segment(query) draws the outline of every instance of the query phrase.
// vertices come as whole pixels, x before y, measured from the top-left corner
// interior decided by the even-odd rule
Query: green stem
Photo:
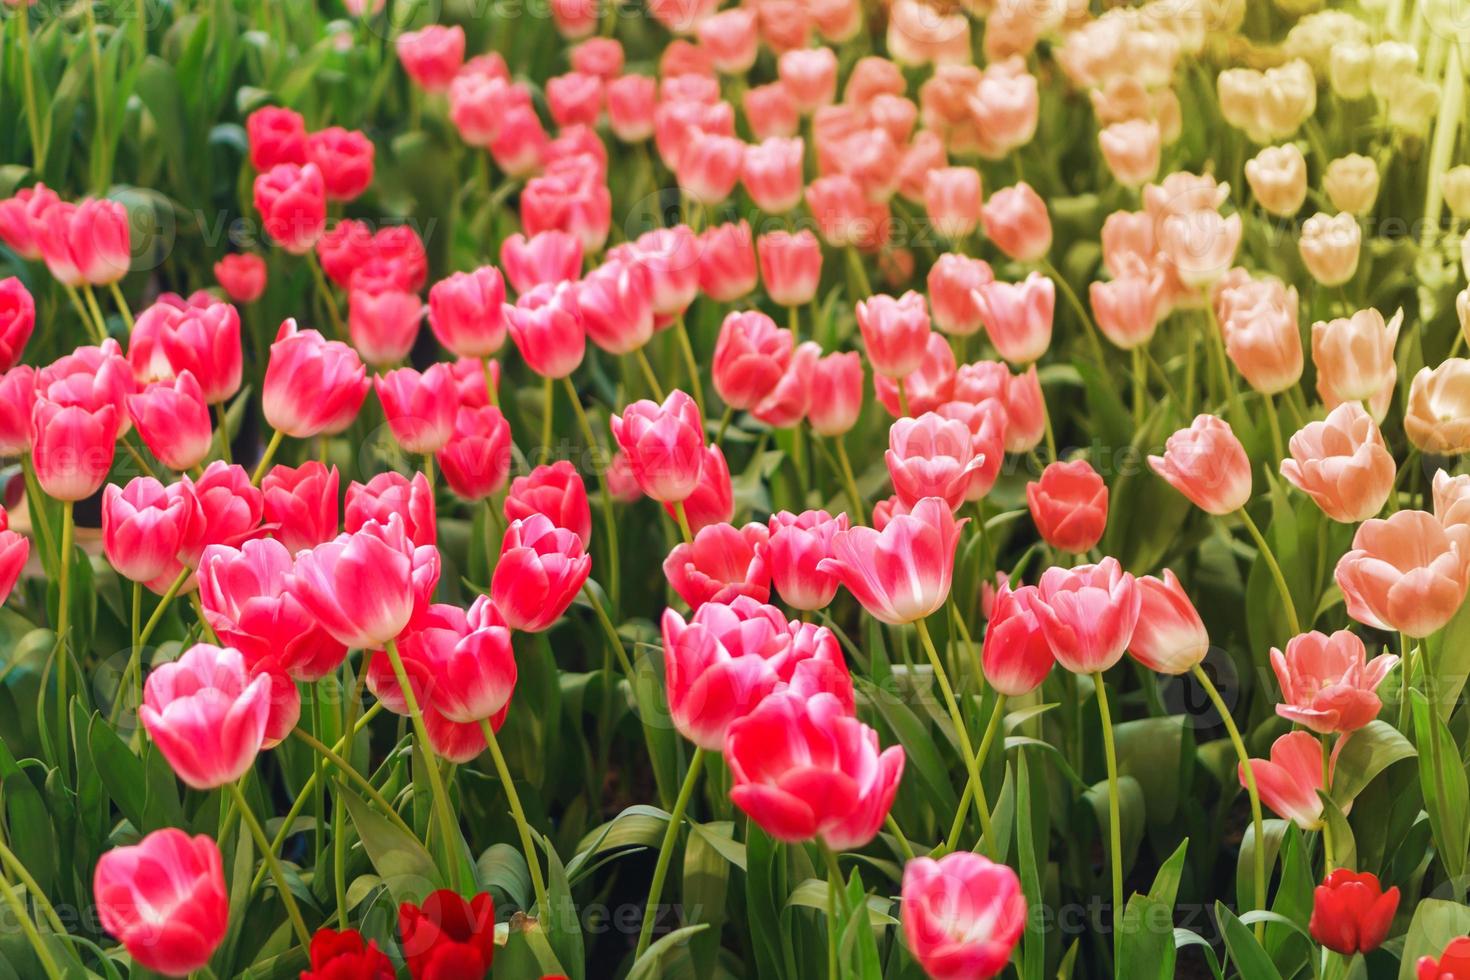
[[[672,857],[673,849],[705,758],[705,749],[696,747],[690,759],[689,767],[671,813],[659,853],[645,906],[645,913],[633,961],[637,961],[648,948],[657,916],[659,900]]]
[[[134,328],[135,322],[128,303],[117,282],[109,283],[109,289],[119,313],[123,320],[130,335]]]
[[[494,380],[493,379],[491,366],[492,362],[492,358],[487,355],[482,359],[486,385],[488,402],[492,406],[498,406],[498,391]]]
[[[982,767],[994,740],[1001,727],[1006,699],[1005,695],[997,694],[997,698],[979,748],[976,763],[977,769]],[[958,847],[959,837],[964,825],[973,796],[972,785],[968,783],[962,797],[945,846],[946,852],[953,852]]]
[[[913,860],[916,856],[912,846],[899,825],[890,813],[885,819],[885,825],[898,842],[900,850],[906,860]]]
[[[1205,307],[1207,322],[1206,331],[1214,357],[1218,374],[1229,405],[1229,414],[1233,424],[1240,427],[1245,421],[1245,417],[1237,388],[1232,377],[1221,328],[1218,322],[1212,305],[1207,303]]]
[[[59,917],[54,907],[36,880],[21,861],[4,842],[0,840],[0,860],[23,884],[54,932],[60,937],[66,937],[69,933]]]
[[[238,783],[232,782],[226,784],[234,799],[235,805],[253,837],[271,874],[274,878],[289,920],[303,949],[310,948],[311,935],[304,922],[280,862]]]
[[[1123,894],[1121,824],[1117,761],[1111,717],[1103,675],[1099,671],[1092,674],[1099,708],[1108,778],[1110,859],[1114,929],[1114,963],[1118,962],[1121,946],[1122,931],[1115,924],[1121,924],[1123,915]]]
[[[115,727],[120,716],[120,708],[124,702],[122,693],[130,679],[134,676],[138,677],[137,704],[142,703],[141,667],[141,654],[151,636],[171,603],[192,573],[188,567],[182,569],[164,593],[147,622],[138,634],[128,663],[121,677],[117,696],[114,702],[110,720]]]
[[[292,730],[291,735],[313,750],[320,757],[357,785],[397,828],[410,836],[414,836],[414,832],[377,788],[344,757],[308,732],[298,727]],[[322,782],[319,773],[314,774],[318,785]]]
[[[1252,763],[1240,732],[1226,703],[1206,671],[1197,663],[1192,669],[1193,676],[1205,691],[1221,718],[1244,773],[1247,792],[1249,797],[1255,842],[1253,861],[1255,908],[1266,909],[1267,884],[1265,862],[1265,844],[1261,803]],[[1264,937],[1264,923],[1258,923],[1256,929],[1258,939]]]
[[[840,977],[839,966],[839,944],[842,931],[842,925],[849,913],[846,901],[846,892],[844,880],[836,854],[819,839],[816,845],[823,855],[827,870],[828,900],[828,956],[829,976],[835,980]]]
[[[1276,464],[1286,458],[1286,445],[1283,437],[1280,420],[1272,395],[1263,393],[1262,398],[1269,424]]]
[[[865,524],[867,520],[865,503],[858,489],[850,459],[846,450],[844,438],[840,435],[833,438],[846,490],[854,511],[853,515],[857,524]]]
[[[49,518],[42,503],[44,495],[37,480],[31,456],[26,454],[22,459],[22,472],[28,501],[34,502],[36,506],[31,509],[34,516],[34,523],[39,533],[42,545],[48,555],[53,549],[53,540]]]
[[[58,734],[57,749],[64,774],[70,769],[66,744],[66,734],[68,730],[69,700],[68,682],[70,671],[71,652],[69,648],[71,566],[74,548],[74,501],[62,501],[62,529],[58,576],[58,608],[56,625],[58,722]]]
[[[534,843],[529,824],[494,730],[488,719],[481,719],[481,727],[496,770],[507,796],[522,844],[530,873],[539,914],[548,916],[553,912],[540,864],[540,858]]]
[[[635,358],[654,399],[660,403],[666,398],[650,362],[647,357],[646,348],[639,348],[635,353]]]
[[[600,506],[602,510],[608,548],[607,560],[609,595],[614,607],[618,606],[620,595],[620,562],[618,537],[613,508],[612,493],[608,483],[606,467],[598,469],[598,475],[601,482]],[[589,453],[600,454],[603,448],[595,433],[574,385],[569,377],[563,379],[565,387]]]
[[[545,454],[545,461],[552,459],[551,444],[553,437],[554,385],[554,379],[550,377],[543,377],[543,414],[541,432],[541,446]]]
[[[1146,398],[1147,380],[1142,346],[1136,346],[1131,351],[1131,357],[1133,388],[1133,419],[1135,429],[1141,428],[1144,419]]]
[[[434,807],[439,819],[450,881],[457,890],[459,884],[459,867],[460,861],[457,828],[431,747],[423,717],[397,647],[396,640],[389,640],[385,645],[385,650],[409,712],[414,732],[424,758],[424,767],[429,783]]]
[[[1302,631],[1292,597],[1279,564],[1261,531],[1244,507],[1239,512],[1244,523],[1255,542],[1268,568],[1283,603],[1291,636],[1299,635]]]
[[[46,155],[46,147],[43,143],[35,89],[34,68],[31,46],[29,9],[22,5],[15,13],[22,57],[23,87],[28,125],[31,142],[33,168],[38,172],[42,171]]]
[[[85,32],[88,37],[93,81],[95,121],[95,139],[92,150],[96,154],[108,145],[106,129],[110,114],[105,104],[106,81],[101,73],[103,68],[99,35],[95,13],[96,0],[87,0],[84,9]],[[103,193],[108,182],[101,174],[94,174],[97,179],[93,191],[99,195]]]
[[[920,619],[913,622],[929,659],[959,741],[959,745],[974,797],[978,805],[986,850],[993,855],[997,853],[992,831],[990,810],[986,798],[975,753],[972,746],[963,715],[925,621]]]
[[[93,317],[84,304],[80,295],[76,288],[66,283],[62,283],[63,288],[79,318],[92,334],[99,344],[106,339],[105,331]]]
[[[1068,281],[1048,259],[1043,258],[1040,263],[1041,267],[1052,280],[1082,324],[1095,360],[1101,370],[1105,367],[1105,355],[1096,327],[1082,302]]]
[[[625,648],[615,626],[608,615],[589,588],[584,585],[583,591],[592,607],[608,641],[609,648],[616,656],[620,666],[626,674],[630,684],[636,683],[634,669],[629,659]]]
[[[336,339],[344,339],[348,338],[348,332],[343,322],[330,286],[327,280],[314,250],[306,252],[307,261],[312,273],[316,289],[325,304],[334,329]]]
[[[277,430],[273,434],[263,454],[252,475],[252,486],[258,487],[269,469],[273,458],[282,442],[285,435],[283,431]]]
[[[716,444],[722,444],[724,437],[729,425],[733,418],[734,411],[733,406],[727,405],[726,406],[719,422],[714,440]]]
[[[52,980],[61,980],[62,974],[51,954],[49,949],[42,940],[24,905],[16,893],[12,884],[5,876],[0,876],[0,893],[32,947],[48,978]]]
[[[676,320],[675,329],[678,342],[682,352],[689,378],[692,396],[699,411],[702,420],[705,416],[703,388],[698,364],[684,316],[680,314]]]
[[[678,501],[674,503],[674,508],[677,522],[684,542],[692,545],[694,537],[688,521],[685,505],[683,501]]]
[[[100,342],[106,339],[107,335],[105,319],[94,291],[90,284],[83,283],[81,290],[81,294],[96,325],[97,333]]]

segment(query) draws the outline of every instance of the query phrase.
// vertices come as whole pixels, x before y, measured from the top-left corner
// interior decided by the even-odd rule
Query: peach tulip
[[[1331,411],[1325,420],[1309,423],[1290,439],[1291,458],[1282,461],[1280,467],[1282,476],[1313,499],[1330,519],[1343,523],[1354,523],[1368,519],[1381,511],[1393,488],[1398,468],[1371,416],[1356,402],[1346,402]]]
[[[1340,558],[1334,575],[1345,597],[1348,615],[1373,628],[1398,631],[1414,638],[1427,637],[1444,626],[1463,603],[1470,580],[1470,525],[1443,526],[1432,514],[1421,511],[1401,511],[1388,518],[1369,520],[1360,526],[1354,538],[1353,549]]]
[[[1329,635],[1314,631],[1298,635],[1289,641],[1284,652],[1273,647],[1270,654],[1272,667],[1282,691],[1283,703],[1276,705],[1276,714],[1321,734],[1352,732],[1363,727],[1376,717],[1382,703],[1375,691],[1386,675],[1400,660],[1397,656],[1385,654],[1369,660],[1362,640],[1348,630],[1340,630]]]

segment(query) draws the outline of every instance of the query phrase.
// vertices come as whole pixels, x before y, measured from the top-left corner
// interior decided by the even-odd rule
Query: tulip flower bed
[[[0,405],[0,980],[175,977],[328,980],[1198,978],[1376,980],[1470,977],[1470,601],[1470,136],[1465,103],[1470,20],[1454,0],[1156,0],[1136,5],[1027,0],[552,0],[548,7],[444,1],[5,0],[0,28]]]

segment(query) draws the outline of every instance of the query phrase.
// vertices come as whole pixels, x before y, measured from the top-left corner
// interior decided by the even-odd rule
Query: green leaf
[[[1237,858],[1235,879],[1237,902],[1240,907],[1250,907],[1254,901],[1254,853],[1256,845],[1254,821],[1246,824]],[[1264,838],[1266,875],[1269,880],[1285,835],[1290,825],[1289,821],[1265,817],[1262,821],[1262,829]]]
[[[1332,855],[1334,866],[1338,867],[1357,868],[1357,857],[1356,842],[1351,827],[1341,809],[1327,794],[1319,789],[1317,794],[1323,803],[1323,818],[1330,832],[1332,847]]]
[[[1040,908],[1043,900],[1040,872],[1046,865],[1046,854],[1038,851],[1036,840],[1046,840],[1046,833],[1036,834],[1033,821],[1033,781],[1030,773],[1027,752],[1023,749],[1018,751],[1017,768],[1017,807],[1016,830],[1017,853],[1022,890],[1029,908]],[[1041,916],[1027,916],[1022,949],[1021,974],[1025,980],[1040,980],[1044,974],[1046,955],[1045,929]],[[1039,813],[1045,822],[1045,802]],[[1044,792],[1044,783],[1038,786]]]
[[[787,900],[787,907],[803,907],[820,911],[825,915],[828,911],[828,883],[821,879],[812,878],[804,881],[792,891]],[[869,919],[876,926],[896,926],[899,920],[891,914],[893,904],[890,900],[877,896],[866,896],[865,903]]]
[[[537,916],[557,957],[570,980],[583,980],[586,964],[580,916],[576,914],[576,908],[565,869],[549,838],[540,835],[539,843],[547,858],[547,883],[548,899],[552,906],[550,910],[537,909]]]
[[[1427,898],[1417,904],[1405,937],[1398,980],[1414,980],[1416,960],[1425,955],[1437,957],[1451,940],[1470,932],[1470,907],[1446,900]]]
[[[682,858],[683,876],[681,899],[685,922],[709,924],[710,929],[691,939],[690,950],[701,976],[711,975],[719,950],[719,937],[727,917],[726,910],[731,864],[709,840],[717,835],[707,832],[707,836],[692,831],[688,836]]]
[[[1196,947],[1201,949],[1202,953],[1216,980],[1223,980],[1223,974],[1217,957],[1213,947],[1206,939],[1187,929],[1181,928],[1175,928],[1173,934],[1173,940],[1176,951],[1189,947]]]
[[[1280,972],[1247,927],[1223,903],[1216,901],[1215,910],[1229,958],[1233,961],[1241,977],[1251,980],[1282,980]]]
[[[1350,804],[1377,775],[1391,764],[1416,755],[1413,745],[1391,725],[1384,721],[1376,720],[1345,737],[1334,764],[1332,797],[1342,806]]]
[[[1464,874],[1470,825],[1465,818],[1470,801],[1470,793],[1457,744],[1442,719],[1431,712],[1423,694],[1413,689],[1411,695],[1417,745],[1421,748],[1419,770],[1422,792],[1439,856],[1450,876],[1455,879]]]
[[[530,907],[533,899],[533,888],[526,860],[519,848],[507,843],[498,843],[492,845],[482,853],[476,863],[476,868],[482,887],[500,894],[496,896],[497,902],[508,901],[517,908],[525,910]]]
[[[89,750],[108,794],[127,820],[141,831],[146,827],[144,816],[147,796],[143,763],[117,735],[100,714],[94,714],[88,733]]]
[[[431,892],[442,885],[439,873],[431,856],[421,843],[384,818],[353,793],[344,793],[341,797],[372,865],[397,903],[406,902],[418,903]]]
[[[48,811],[41,793],[22,769],[4,742],[0,740],[0,777],[12,850],[23,861],[42,889],[49,892],[56,879],[57,842],[52,814]]]
[[[790,939],[781,925],[780,910],[785,904],[785,868],[782,848],[752,821],[747,821],[746,838],[748,869],[746,876],[746,914],[756,962],[755,976],[777,980],[797,980],[788,974],[783,965],[787,961],[781,950]]]
[[[1175,947],[1167,930],[1160,927],[1172,925],[1173,911],[1188,846],[1187,838],[1160,868],[1147,895],[1135,895],[1128,901],[1121,926],[1122,935],[1118,974],[1129,978],[1154,976],[1162,980],[1169,980],[1174,974]]]
[[[709,924],[701,923],[684,927],[667,934],[652,944],[635,963],[627,976],[626,980],[653,980],[665,975],[657,970],[664,955],[698,933],[709,928]]]
[[[746,845],[733,839],[734,827],[733,822],[725,821],[706,824],[701,824],[689,819],[687,823],[692,833],[704,839],[706,844],[722,856],[727,861],[744,872],[747,866],[747,854]]]

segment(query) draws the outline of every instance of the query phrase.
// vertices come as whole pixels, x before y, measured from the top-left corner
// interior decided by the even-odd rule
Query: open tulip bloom
[[[1,977],[422,980],[759,977],[763,980],[1163,980],[1167,977],[1470,980],[1467,662],[1470,639],[1470,111],[1463,3],[1141,0],[1126,4],[825,0],[551,1],[544,17],[503,5],[386,3],[101,5],[5,0],[0,48],[0,596]]]

